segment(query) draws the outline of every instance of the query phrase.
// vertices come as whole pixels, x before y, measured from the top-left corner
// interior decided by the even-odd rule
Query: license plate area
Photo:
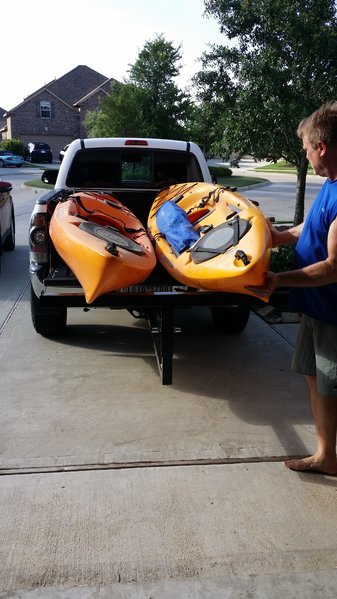
[[[146,285],[135,285],[119,289],[117,293],[126,294],[153,295],[175,293],[184,292],[188,290],[188,286],[178,285],[156,285],[152,286]]]

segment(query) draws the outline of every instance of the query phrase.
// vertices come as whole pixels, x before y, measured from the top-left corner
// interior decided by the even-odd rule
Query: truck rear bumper
[[[213,306],[240,306],[254,309],[266,305],[263,301],[252,296],[241,294],[209,291],[187,287],[172,280],[170,284],[149,285],[145,283],[128,289],[109,293],[97,298],[90,306],[86,303],[83,290],[75,276],[69,276],[69,273],[55,272],[50,276],[45,277],[45,269],[39,266],[31,267],[30,272],[32,287],[36,296],[46,305],[77,307],[89,307],[130,308],[148,308],[165,305],[174,307]],[[287,306],[289,293],[287,289],[280,289],[275,292],[270,299],[271,304],[277,306]]]
[[[83,290],[75,278],[43,278],[42,270],[30,270],[31,281],[34,292],[44,305],[79,307],[139,308],[149,308],[164,305],[179,307],[206,306],[241,306],[252,307],[263,305],[262,301],[247,295],[208,291],[189,288],[179,284],[171,286],[153,286],[141,285],[132,287],[128,291],[124,290],[109,293],[97,298],[90,306],[86,303]]]

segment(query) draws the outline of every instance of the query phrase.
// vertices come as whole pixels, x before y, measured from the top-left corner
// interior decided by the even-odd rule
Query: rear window
[[[35,149],[42,150],[42,149],[47,150],[51,149],[50,148],[48,144],[42,143],[38,143],[34,144]]]
[[[202,176],[198,162],[194,155],[188,152],[156,150],[145,148],[135,149],[97,148],[77,151],[69,171],[66,183],[68,187],[81,188],[136,188],[140,189],[159,188],[171,184],[189,181],[203,181]]]

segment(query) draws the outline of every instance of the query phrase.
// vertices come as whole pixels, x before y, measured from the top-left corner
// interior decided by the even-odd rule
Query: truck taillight
[[[46,235],[46,231],[40,228],[36,228],[32,230],[31,235],[31,240],[34,245],[36,245],[36,244],[40,246],[45,245],[47,240]]]
[[[146,140],[138,139],[127,139],[124,143],[124,145],[128,146],[129,145],[148,146],[148,142]]]
[[[32,215],[30,226],[30,232],[29,236],[30,248],[30,261],[37,263],[46,263],[48,260],[48,225],[46,212],[37,212]]]

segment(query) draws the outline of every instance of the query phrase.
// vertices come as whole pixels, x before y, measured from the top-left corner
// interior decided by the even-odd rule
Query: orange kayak
[[[152,244],[145,230],[140,222],[132,212],[110,194],[89,192],[87,193],[75,193],[66,200],[57,204],[50,222],[50,235],[56,250],[75,275],[83,288],[87,303],[91,303],[98,297],[108,292],[139,283],[143,282],[150,274],[157,262]]]
[[[173,277],[182,283],[194,288],[254,295],[246,286],[262,286],[269,265],[271,249],[271,235],[268,223],[259,208],[250,200],[231,189],[208,183],[188,183],[169,186],[157,195],[150,210],[148,221],[148,232],[155,246],[157,258]]]

